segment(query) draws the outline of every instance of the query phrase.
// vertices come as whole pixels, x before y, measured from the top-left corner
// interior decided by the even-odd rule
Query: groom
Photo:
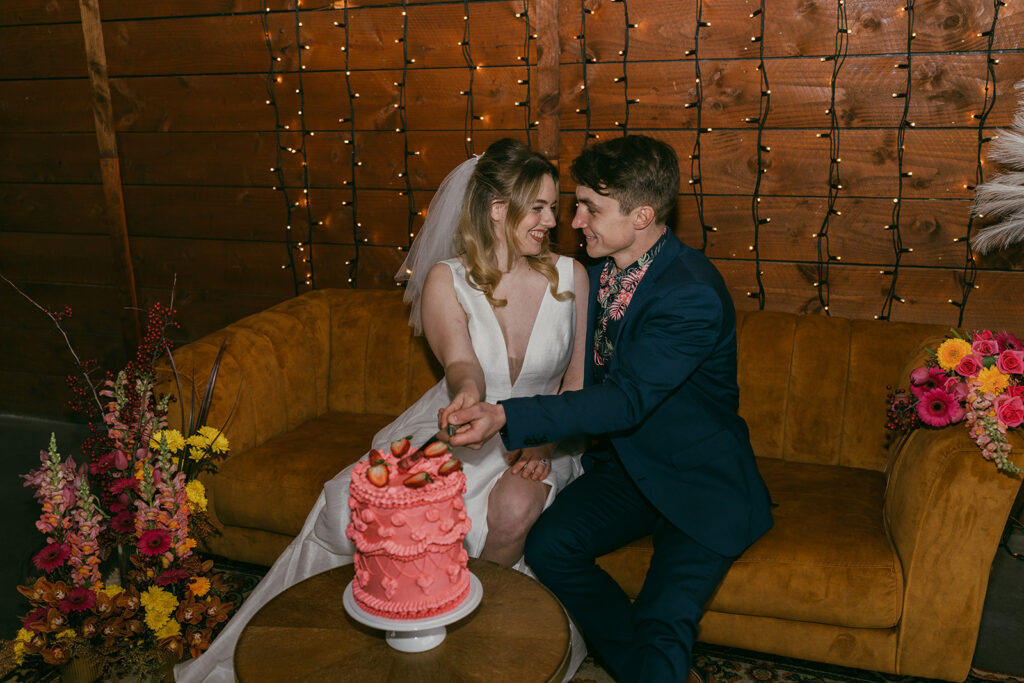
[[[585,236],[587,253],[598,261],[589,269],[591,294],[587,336],[588,370],[583,390],[558,395],[508,399],[496,405],[480,403],[448,413],[445,421],[462,426],[450,443],[475,446],[499,431],[510,451],[583,433],[598,438],[584,456],[585,473],[567,487],[541,516],[526,540],[526,560],[538,576],[562,601],[600,659],[619,681],[685,681],[689,673],[692,648],[703,609],[734,559],[772,525],[768,492],[756,468],[746,425],[738,415],[735,311],[721,276],[704,255],[682,244],[665,225],[678,196],[679,170],[675,151],[665,143],[643,136],[625,136],[587,148],[571,165],[578,205],[572,225]],[[633,604],[614,580],[597,566],[594,559],[645,535],[652,535],[654,551],[642,590]]]

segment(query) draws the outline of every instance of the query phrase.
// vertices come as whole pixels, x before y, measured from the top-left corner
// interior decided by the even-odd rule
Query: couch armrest
[[[903,568],[905,589],[896,661],[896,672],[914,671],[916,675],[959,681],[966,679],[973,654],[992,561],[1020,484],[1020,478],[998,472],[993,463],[983,459],[963,424],[938,430],[918,429],[896,450],[887,483],[884,509],[885,521]],[[1024,439],[1011,433],[1012,459],[1019,464],[1023,459]]]
[[[207,424],[223,429],[230,442],[232,458],[325,412],[327,407],[330,311],[323,291],[314,291],[249,316],[176,350],[174,355],[181,381],[180,403],[170,405],[168,419],[172,426],[180,427],[182,405],[187,419],[194,382],[197,401],[201,399],[214,361],[222,341],[226,341]],[[158,392],[179,394],[165,359],[158,367]]]

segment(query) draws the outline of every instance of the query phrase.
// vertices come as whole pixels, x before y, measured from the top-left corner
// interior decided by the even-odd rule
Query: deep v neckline
[[[492,320],[498,331],[498,336],[501,340],[506,369],[505,375],[509,383],[510,391],[514,388],[521,377],[529,359],[537,323],[544,311],[548,297],[548,289],[546,285],[542,291],[540,303],[537,307],[526,345],[523,352],[522,364],[514,380],[512,376],[507,337],[493,306],[487,304],[487,308],[490,312]]]

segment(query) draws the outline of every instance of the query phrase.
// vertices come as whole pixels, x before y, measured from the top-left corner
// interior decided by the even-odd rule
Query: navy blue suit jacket
[[[727,556],[736,556],[772,526],[769,495],[756,466],[745,421],[738,415],[738,388],[736,374],[736,318],[731,298],[718,271],[703,254],[681,243],[669,230],[667,241],[640,283],[620,325],[607,375],[601,384],[592,384],[594,322],[598,313],[596,300],[601,264],[590,267],[590,317],[587,328],[587,370],[582,390],[555,395],[502,400],[507,420],[504,442],[509,449],[541,444],[580,434],[608,436],[624,467],[645,496],[672,524],[710,549]]]

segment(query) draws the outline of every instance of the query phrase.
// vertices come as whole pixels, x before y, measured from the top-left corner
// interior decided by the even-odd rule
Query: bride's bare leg
[[[550,485],[506,471],[498,480],[489,495],[487,513],[488,534],[480,558],[512,567],[522,556],[526,535],[542,511],[550,489]]]

